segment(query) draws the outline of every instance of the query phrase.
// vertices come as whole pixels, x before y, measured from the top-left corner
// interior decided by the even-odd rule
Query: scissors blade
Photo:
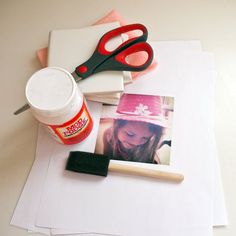
[[[14,112],[14,115],[17,115],[25,111],[31,107],[27,104],[26,104],[24,105]]]
[[[73,77],[76,83],[80,81],[81,80],[83,79],[77,75],[75,71],[70,74],[73,76]]]

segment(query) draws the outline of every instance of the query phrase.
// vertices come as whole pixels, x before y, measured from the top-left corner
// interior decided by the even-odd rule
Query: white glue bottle
[[[62,68],[54,67],[48,67],[38,71],[32,75],[27,83],[25,91],[27,101],[33,114],[39,122],[41,122],[50,132],[53,137],[62,144],[74,144],[82,141],[89,135],[93,127],[93,121],[87,108],[83,95],[79,90],[75,81],[71,74]]]

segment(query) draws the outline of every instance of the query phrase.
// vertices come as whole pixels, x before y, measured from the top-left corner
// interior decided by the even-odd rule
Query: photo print
[[[140,94],[132,94],[124,93],[120,98],[118,106],[104,105],[102,115],[100,121],[99,130],[97,139],[95,153],[102,154],[109,156],[113,160],[148,163],[155,164],[170,165],[171,143],[171,135],[172,121],[174,110],[174,97]]]

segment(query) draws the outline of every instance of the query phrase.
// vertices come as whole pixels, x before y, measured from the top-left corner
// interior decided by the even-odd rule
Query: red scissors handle
[[[148,32],[145,26],[141,24],[132,24],[130,25],[126,25],[115,29],[110,31],[104,35],[103,36],[100,40],[98,44],[96,49],[100,54],[105,55],[109,55],[113,53],[126,48],[132,45],[137,42],[146,41],[148,36]],[[124,33],[126,33],[135,30],[140,30],[142,31],[142,35],[137,37],[132,38],[126,41],[119,46],[119,47],[112,51],[107,51],[105,47],[106,43],[111,39],[116,37]]]
[[[102,71],[108,70],[123,71],[141,71],[145,69],[152,63],[153,57],[153,51],[151,47],[148,43],[144,42],[139,42],[135,44],[118,53],[115,57],[111,57],[98,67],[95,69],[95,73]],[[144,63],[140,65],[132,65],[125,59],[130,55],[141,51],[145,51],[146,52],[148,56]]]
[[[153,59],[153,51],[150,45],[146,42],[148,34],[148,32],[145,26],[141,24],[131,24],[133,25],[128,25],[120,27],[110,31],[103,35],[98,44],[92,56],[84,63],[77,67],[75,71],[77,75],[83,79],[89,76],[98,72],[109,70],[128,71],[141,71],[147,68],[151,63]],[[106,43],[111,39],[120,35],[134,30],[138,30],[143,31],[141,35],[130,39],[124,42],[112,51],[108,51],[105,47]],[[141,65],[132,65],[127,62],[126,59],[129,55],[142,51],[146,52],[148,56],[144,63]]]

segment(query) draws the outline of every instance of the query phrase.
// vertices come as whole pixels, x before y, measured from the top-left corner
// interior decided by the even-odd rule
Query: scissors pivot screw
[[[83,65],[78,68],[78,72],[82,74],[87,72],[88,68],[84,65]]]

